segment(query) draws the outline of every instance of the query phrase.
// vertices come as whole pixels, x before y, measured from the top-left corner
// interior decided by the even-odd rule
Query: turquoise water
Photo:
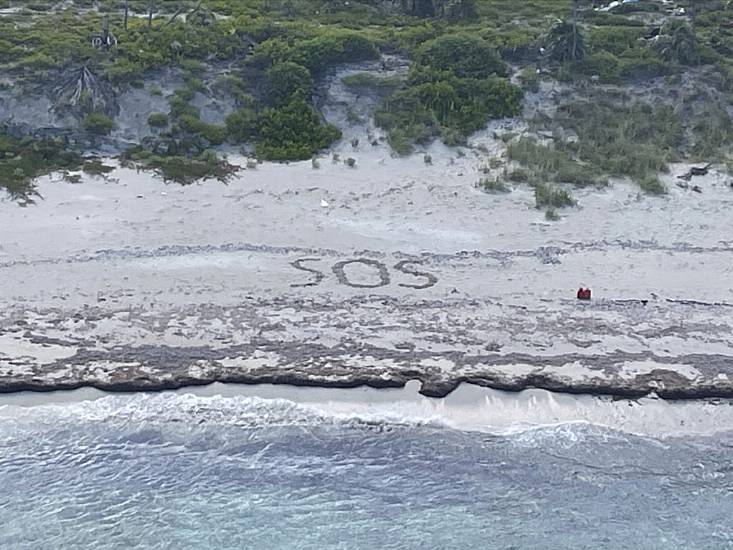
[[[573,423],[496,435],[452,429],[436,421],[337,415],[282,400],[161,395],[130,398],[111,397],[91,402],[27,409],[0,418],[0,548],[297,548],[301,549],[564,548],[733,548],[733,431],[714,436],[659,439],[640,437],[584,423]]]

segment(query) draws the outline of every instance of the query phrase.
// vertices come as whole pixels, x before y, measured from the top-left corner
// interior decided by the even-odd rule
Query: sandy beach
[[[265,163],[242,171],[226,185],[211,180],[186,187],[167,185],[151,174],[119,167],[105,178],[84,176],[80,184],[68,184],[57,174],[38,181],[38,203],[25,209],[6,199],[0,205],[0,274],[0,390],[5,392],[93,387],[105,390],[157,390],[218,382],[275,383],[337,387],[399,387],[409,380],[420,380],[423,395],[445,396],[462,381],[503,390],[539,388],[557,391],[638,397],[653,392],[666,399],[733,396],[731,351],[733,307],[730,267],[733,192],[724,173],[715,171],[698,180],[704,193],[692,193],[673,184],[688,167],[676,164],[665,178],[671,192],[662,198],[640,195],[636,187],[620,181],[603,190],[587,189],[575,193],[580,206],[564,211],[560,222],[548,222],[534,206],[530,187],[516,186],[510,194],[490,195],[475,188],[485,158],[478,148],[462,156],[437,144],[430,149],[431,165],[420,155],[393,159],[385,146],[351,145],[348,133],[335,153],[357,159],[353,169],[324,155],[317,170],[308,162],[286,164]],[[594,298],[589,304],[575,300],[578,285],[590,286]],[[492,146],[491,128],[471,141],[475,147]]]

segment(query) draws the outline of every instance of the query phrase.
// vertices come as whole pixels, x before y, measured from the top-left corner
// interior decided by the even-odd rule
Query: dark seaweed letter
[[[403,260],[395,264],[394,268],[399,271],[408,274],[421,277],[425,277],[427,280],[424,284],[418,285],[414,285],[399,283],[399,286],[421,290],[429,288],[435,285],[438,281],[437,277],[429,273],[420,271],[406,266],[409,264],[421,264],[421,261]]]
[[[386,266],[380,262],[371,259],[359,258],[360,259],[349,260],[338,262],[332,268],[334,273],[341,284],[356,288],[376,288],[388,285],[390,284],[390,278],[388,270]],[[380,282],[376,284],[363,284],[353,283],[348,280],[344,267],[354,263],[360,263],[377,268],[380,280]]]
[[[303,266],[300,262],[311,261],[321,261],[321,258],[303,258],[291,262],[291,264],[294,268],[311,273],[312,273],[316,276],[313,281],[307,283],[297,284],[291,284],[290,287],[306,287],[315,286],[321,283],[325,277],[324,273],[314,269]]]

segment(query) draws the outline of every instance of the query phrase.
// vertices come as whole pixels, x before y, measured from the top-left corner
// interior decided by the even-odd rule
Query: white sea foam
[[[633,434],[657,437],[703,435],[733,430],[733,400],[681,401],[672,402],[651,398],[636,400],[617,400],[602,397],[566,395],[537,390],[509,393],[464,384],[445,399],[431,399],[417,394],[418,382],[412,382],[402,389],[377,390],[368,388],[346,389],[306,388],[278,385],[243,386],[219,384],[170,392],[114,395],[90,389],[40,394],[20,394],[0,396],[0,424],[34,422],[53,423],[62,422],[159,423],[171,422],[208,423],[237,426],[260,427],[284,425],[325,425],[430,426],[505,435],[551,433],[573,424],[600,426]]]

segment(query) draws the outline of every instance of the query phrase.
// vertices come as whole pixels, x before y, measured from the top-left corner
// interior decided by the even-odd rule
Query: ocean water
[[[586,422],[568,422],[498,431],[459,429],[437,417],[409,415],[386,403],[365,413],[344,413],[282,399],[163,394],[107,397],[93,401],[32,407],[0,406],[0,548],[86,548],[427,549],[733,548],[733,431],[678,437],[640,436]]]

